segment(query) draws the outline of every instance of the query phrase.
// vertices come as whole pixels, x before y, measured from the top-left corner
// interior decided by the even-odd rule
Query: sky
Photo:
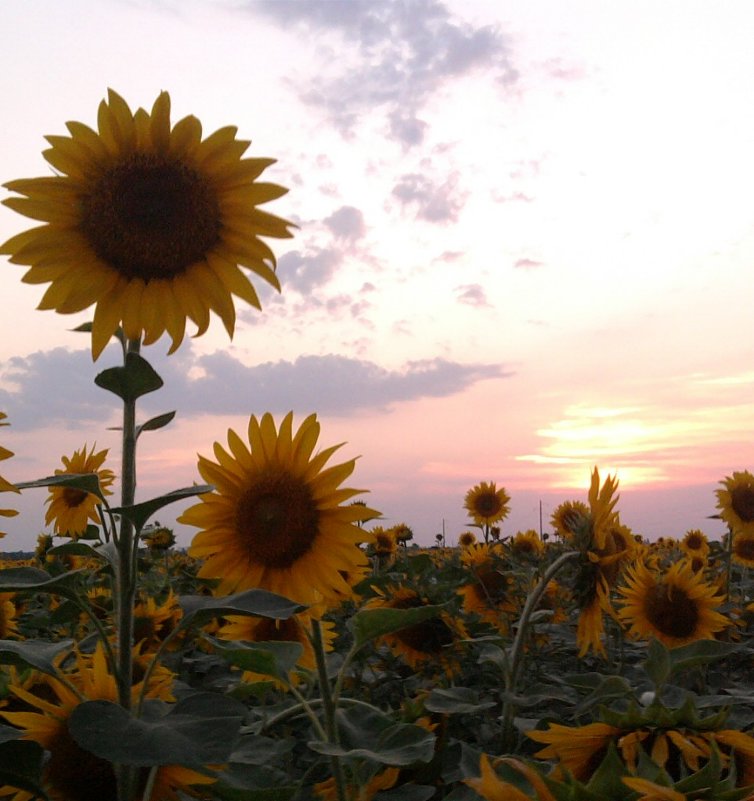
[[[619,477],[621,522],[646,537],[681,536],[692,527],[719,538],[715,491],[732,471],[752,469],[754,413],[754,51],[751,47],[754,7],[749,0],[610,0],[204,0],[30,0],[0,4],[1,56],[0,182],[48,174],[44,135],[64,134],[67,119],[95,125],[97,104],[112,87],[133,107],[149,108],[161,90],[171,93],[173,121],[194,113],[207,133],[232,123],[252,145],[247,155],[278,159],[264,176],[290,190],[266,208],[298,225],[292,240],[273,240],[282,292],[258,285],[263,311],[241,307],[232,343],[216,318],[205,336],[188,340],[170,357],[165,338],[143,352],[165,380],[165,388],[141,400],[140,419],[175,408],[175,423],[140,440],[137,500],[198,482],[197,454],[211,455],[213,441],[226,442],[228,427],[244,433],[250,414],[319,414],[321,447],[344,442],[333,462],[359,457],[349,485],[370,491],[362,498],[383,514],[382,526],[406,522],[422,545],[444,531],[449,545],[468,527],[463,496],[480,481],[494,481],[512,496],[502,535],[540,526],[562,500],[585,500],[592,467]],[[20,283],[24,269],[3,261],[0,405],[12,426],[0,430],[0,442],[16,454],[0,470],[10,482],[47,476],[84,443],[110,449],[108,465],[119,471],[118,400],[93,386],[94,375],[119,361],[115,344],[93,365],[87,335],[71,330],[92,317],[35,310],[44,288]],[[30,549],[44,529],[44,489],[2,498],[22,513],[7,521],[4,550]],[[1,206],[0,240],[34,224]],[[182,507],[166,509],[160,521],[171,525]],[[194,531],[178,527],[179,542],[187,545]]]

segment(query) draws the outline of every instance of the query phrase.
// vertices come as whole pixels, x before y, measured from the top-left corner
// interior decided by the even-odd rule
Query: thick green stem
[[[335,715],[336,709],[327,672],[324,644],[320,622],[315,619],[312,623],[312,644],[316,660],[318,679],[325,723],[325,730],[328,742],[337,745],[339,740]],[[338,801],[346,801],[345,785],[341,761],[337,756],[331,756],[331,764]]]
[[[503,706],[502,723],[502,731],[504,742],[504,747],[510,747],[513,733],[513,721],[517,707],[514,697],[523,660],[524,648],[529,631],[530,619],[536,608],[549,583],[560,570],[570,561],[580,555],[578,551],[570,551],[557,558],[549,567],[533,591],[528,597],[518,623],[515,637],[509,653],[507,670],[505,676],[505,688],[506,698]]]

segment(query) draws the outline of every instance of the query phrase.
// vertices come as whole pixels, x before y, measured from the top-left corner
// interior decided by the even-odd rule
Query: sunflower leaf
[[[114,514],[119,514],[128,519],[132,522],[137,531],[141,531],[149,518],[158,510],[170,504],[183,499],[210,492],[215,488],[210,485],[195,485],[170,492],[166,494],[131,506],[113,508],[109,511]]]
[[[105,499],[100,488],[99,478],[96,473],[85,473],[81,474],[63,474],[50,476],[32,481],[17,483],[14,485],[19,489],[46,487],[61,487],[79,490],[94,495],[104,502]]]
[[[106,369],[97,375],[94,380],[97,386],[112,392],[126,402],[132,402],[143,395],[160,389],[164,382],[151,365],[142,356],[134,352],[128,352],[126,356],[124,365]]]
[[[48,675],[57,676],[58,672],[55,666],[55,660],[62,653],[69,650],[73,644],[71,639],[53,643],[41,640],[27,640],[23,641],[7,640],[0,640],[0,663],[25,667],[29,666],[35,668]]]
[[[154,431],[166,426],[173,420],[176,414],[176,410],[170,412],[164,413],[149,419],[142,424],[136,427],[135,436],[138,438],[143,431]]]
[[[221,597],[193,596],[189,595],[181,596],[179,602],[184,614],[180,625],[184,627],[190,623],[201,626],[217,617],[229,615],[247,615],[279,619],[286,619],[299,612],[303,611],[306,607],[282,596],[260,589],[253,589],[233,595]]]
[[[350,749],[331,743],[319,741],[311,741],[307,744],[314,751],[323,755],[365,759],[382,764],[397,766],[405,766],[420,762],[429,762],[434,754],[435,735],[423,728],[412,724],[397,723],[388,727],[380,732],[375,744],[372,748],[359,747]],[[374,742],[373,733],[364,731],[365,736],[360,742]]]
[[[0,743],[0,784],[31,793],[32,797],[48,801],[49,798],[42,788],[42,775],[44,755],[44,749],[36,742],[14,739]]]
[[[670,650],[669,655],[671,667],[671,673],[716,662],[742,649],[739,644],[713,640],[698,640],[696,641]]]
[[[165,705],[145,707],[143,718],[137,719],[116,703],[100,700],[83,702],[74,709],[69,718],[69,731],[78,744],[95,755],[110,762],[142,766],[173,764],[194,767],[212,763],[225,762],[233,751],[241,725],[247,711],[244,705],[234,699],[214,693],[198,693],[181,699],[165,712]]]
[[[354,636],[354,649],[361,648],[372,639],[392,633],[437,617],[444,609],[444,605],[426,605],[419,607],[402,609],[388,608],[361,609],[347,621],[347,626]]]
[[[670,653],[666,646],[655,638],[650,640],[648,647],[648,654],[643,666],[648,676],[655,686],[655,690],[659,691],[662,686],[666,683],[671,673],[671,662]]]
[[[295,666],[303,651],[303,646],[298,642],[277,641],[253,642],[231,642],[220,640],[216,638],[206,637],[212,644],[215,650],[232,664],[244,670],[250,671],[267,676],[272,676],[286,681],[290,672]]]
[[[446,714],[478,713],[482,710],[495,706],[495,702],[490,700],[484,701],[479,701],[479,695],[475,690],[465,687],[452,687],[450,688],[437,688],[432,690],[424,702],[424,706],[428,711]]]
[[[79,574],[87,572],[85,568],[81,568],[63,573],[54,577],[40,569],[29,567],[22,567],[18,568],[8,568],[0,570],[0,592],[23,592],[27,591],[44,592],[49,592],[70,597],[73,593],[72,584],[78,580]]]

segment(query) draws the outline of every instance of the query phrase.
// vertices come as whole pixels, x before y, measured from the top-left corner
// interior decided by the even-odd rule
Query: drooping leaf
[[[94,495],[104,502],[105,499],[100,488],[99,479],[96,473],[90,473],[74,474],[72,473],[49,476],[44,478],[26,482],[16,483],[15,486],[19,489],[50,487],[61,487],[80,490],[87,493]]]
[[[230,642],[207,637],[216,651],[232,664],[244,670],[282,679],[286,679],[303,652],[303,646],[297,642],[274,641],[262,642]]]
[[[463,714],[476,713],[495,706],[495,702],[491,700],[480,701],[478,692],[470,688],[464,687],[453,687],[449,688],[439,688],[433,689],[424,701],[424,706],[428,711],[446,714]]]
[[[0,592],[23,592],[27,591],[46,592],[64,595],[70,595],[73,587],[81,573],[86,572],[85,567],[66,572],[56,576],[52,576],[44,570],[30,567],[0,569]]]
[[[376,763],[394,766],[407,766],[419,762],[428,762],[433,758],[435,736],[422,727],[410,724],[397,723],[384,730],[372,748],[361,747],[348,749],[331,743],[315,741],[307,743],[312,750],[325,755],[367,759]]]
[[[247,711],[244,705],[234,699],[215,693],[199,693],[183,698],[173,705],[152,705],[145,708],[144,717],[137,719],[116,703],[100,700],[80,703],[69,716],[69,730],[79,745],[99,757],[112,762],[142,766],[173,764],[191,766],[225,762],[232,752],[243,720]]]
[[[176,411],[171,411],[154,417],[141,424],[136,427],[135,434],[137,439],[143,431],[154,431],[166,426],[173,420],[176,414]]]
[[[194,595],[181,596],[179,602],[183,612],[182,624],[190,623],[200,626],[220,616],[235,615],[246,615],[278,619],[287,619],[293,615],[303,611],[306,607],[282,596],[260,589],[253,589],[229,596],[213,597]]]
[[[31,666],[49,675],[57,675],[58,672],[55,667],[55,659],[62,653],[71,649],[74,641],[69,639],[52,643],[41,640],[26,640],[22,641],[8,640],[0,640],[0,663],[25,667]]]
[[[42,786],[42,775],[44,756],[43,748],[37,742],[16,739],[0,742],[0,785],[6,785],[31,793],[33,798],[49,800]]]
[[[142,529],[150,517],[158,510],[174,502],[213,491],[214,487],[210,485],[197,485],[169,492],[167,494],[130,506],[113,508],[109,510],[114,514],[119,514],[130,520],[138,531]]]
[[[360,648],[371,640],[418,624],[439,616],[444,609],[443,605],[427,605],[418,607],[403,609],[384,608],[362,609],[348,620],[347,625],[354,638],[354,648]]]
[[[148,393],[160,389],[163,385],[163,381],[148,361],[139,354],[134,352],[128,352],[126,356],[124,365],[106,369],[97,375],[94,380],[96,385],[115,394],[126,402],[131,402]]]
[[[742,649],[741,644],[712,640],[698,640],[687,645],[671,649],[669,654],[672,673],[716,662]]]

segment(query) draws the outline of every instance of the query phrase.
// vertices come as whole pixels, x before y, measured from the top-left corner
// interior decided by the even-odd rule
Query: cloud
[[[514,264],[514,268],[521,269],[533,269],[538,268],[544,266],[543,262],[529,258],[518,258]]]
[[[383,108],[391,136],[406,147],[421,145],[428,127],[420,115],[427,102],[447,80],[465,77],[480,68],[501,84],[510,84],[518,77],[512,65],[510,38],[496,26],[471,24],[452,16],[444,3],[434,0],[309,0],[249,0],[246,7],[254,12],[263,14],[283,27],[300,26],[315,34],[323,56],[321,69],[308,77],[301,98],[307,103],[324,109],[337,128],[344,134],[349,134],[361,117],[379,107]]]
[[[456,287],[456,296],[459,302],[468,305],[475,307],[487,307],[490,305],[486,297],[486,294],[482,286],[478,284],[469,284]]]
[[[353,241],[363,238],[366,232],[366,228],[362,212],[357,208],[350,206],[343,206],[338,209],[326,218],[325,217],[324,223],[337,239]]]
[[[293,362],[283,360],[248,366],[224,350],[196,358],[189,343],[173,356],[146,354],[164,381],[163,389],[140,398],[139,405],[145,416],[177,408],[180,417],[245,414],[295,410],[346,417],[360,410],[387,409],[396,404],[422,398],[450,396],[482,380],[510,376],[501,364],[463,364],[439,358],[409,362],[400,370],[388,370],[371,361],[333,354],[300,356]],[[93,365],[89,350],[71,351],[59,348],[12,359],[2,376],[13,387],[0,390],[0,409],[6,411],[15,431],[54,427],[73,429],[108,422],[120,413],[119,399],[93,385],[95,374],[114,365],[107,351],[100,364]]]
[[[403,206],[412,206],[416,208],[416,217],[428,222],[439,223],[456,222],[464,204],[465,195],[458,190],[458,173],[451,173],[443,183],[435,183],[424,174],[416,173],[409,173],[400,177],[392,190],[392,196],[398,199]]]
[[[299,251],[291,251],[283,255],[278,261],[277,273],[282,285],[286,291],[292,289],[303,295],[308,295],[313,288],[328,283],[335,271],[342,261],[342,254],[339,250],[327,247],[321,248],[314,246],[306,254]]]

